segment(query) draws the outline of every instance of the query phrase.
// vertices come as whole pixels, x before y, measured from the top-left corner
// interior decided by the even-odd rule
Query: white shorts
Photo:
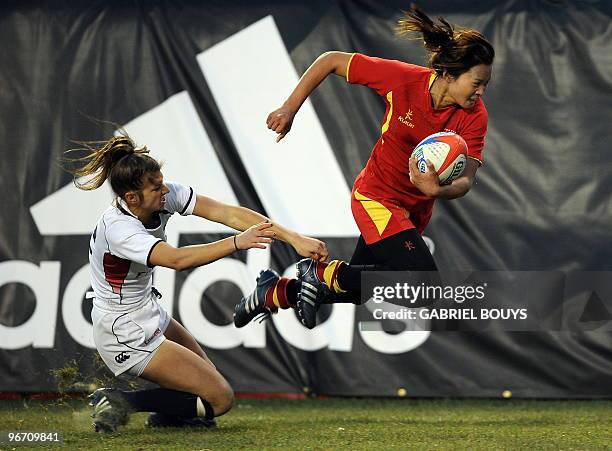
[[[95,345],[101,357],[107,366],[116,376],[127,371],[132,375],[140,376],[165,338],[164,333],[170,323],[171,318],[168,314],[154,299],[151,299],[141,307],[131,312],[114,312],[104,311],[94,306],[92,310],[93,332]]]

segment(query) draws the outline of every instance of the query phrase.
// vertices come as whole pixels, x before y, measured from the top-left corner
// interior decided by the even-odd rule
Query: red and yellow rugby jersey
[[[410,182],[408,160],[414,148],[419,142],[432,133],[450,131],[460,134],[468,144],[468,156],[482,163],[482,154],[488,121],[488,114],[483,102],[479,99],[471,110],[453,106],[437,110],[433,108],[429,89],[436,75],[432,69],[397,61],[354,54],[349,61],[346,75],[348,83],[365,85],[376,91],[385,100],[386,108],[382,123],[380,136],[365,167],[356,179],[353,189],[353,197],[362,197],[404,209],[412,224],[422,233],[431,216],[434,200],[423,194]],[[390,231],[379,231],[381,238],[388,236]]]

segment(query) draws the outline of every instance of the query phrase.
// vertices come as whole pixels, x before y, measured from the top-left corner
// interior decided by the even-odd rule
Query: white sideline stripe
[[[299,78],[272,17],[268,16],[198,55],[197,59],[250,178],[268,215],[284,225],[301,233],[324,237],[353,237],[359,235],[350,210],[350,191],[318,118],[310,102],[306,101],[299,112],[290,134],[279,144],[275,144],[275,133],[267,129],[266,120],[268,113],[279,107],[298,82]]]

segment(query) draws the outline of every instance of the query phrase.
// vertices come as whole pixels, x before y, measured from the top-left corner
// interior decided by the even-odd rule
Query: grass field
[[[64,437],[64,449],[144,449],[148,450],[257,449],[523,449],[612,449],[612,401],[565,401],[357,399],[299,400],[240,400],[231,412],[218,420],[218,427],[211,430],[187,429],[144,429],[145,414],[134,414],[129,424],[117,433],[108,435],[94,434],[91,429],[90,409],[85,407],[85,400],[72,399],[64,401],[4,401],[0,401],[0,431],[60,431]],[[0,449],[24,449],[23,445],[14,446],[3,443]]]

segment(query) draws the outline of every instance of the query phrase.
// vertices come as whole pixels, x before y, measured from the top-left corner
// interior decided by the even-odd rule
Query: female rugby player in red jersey
[[[368,86],[381,96],[386,106],[380,136],[365,167],[355,180],[352,192],[352,212],[361,234],[350,263],[335,260],[326,264],[307,259],[297,263],[298,279],[286,280],[269,271],[260,277],[256,291],[236,307],[235,324],[240,327],[249,322],[254,313],[265,313],[296,305],[301,322],[308,328],[315,327],[317,306],[326,298],[332,302],[344,299],[359,303],[360,275],[365,265],[375,265],[369,269],[436,271],[436,265],[421,235],[430,220],[435,198],[454,199],[465,195],[471,188],[477,171],[483,160],[482,154],[488,121],[487,111],[481,98],[491,77],[494,49],[481,33],[473,29],[455,28],[442,18],[436,24],[416,6],[412,5],[411,10],[398,22],[398,34],[420,33],[429,56],[429,67],[422,67],[402,62],[334,51],[324,53],[308,69],[283,105],[268,116],[266,125],[278,134],[277,142],[286,136],[300,107],[313,90],[331,73],[346,78],[348,83]],[[449,185],[440,186],[434,167],[429,163],[427,172],[421,173],[410,155],[415,146],[429,134],[450,130],[462,136],[468,145],[468,162],[463,174]],[[258,308],[247,311],[243,308],[246,301]]]
[[[112,431],[127,421],[131,411],[157,412],[149,417],[150,426],[181,426],[210,425],[215,417],[226,413],[233,405],[233,390],[191,334],[158,304],[159,292],[153,287],[153,273],[155,265],[179,270],[198,267],[245,249],[264,248],[276,237],[291,244],[300,255],[324,260],[327,256],[326,245],[319,240],[303,236],[271,222],[262,215],[243,207],[228,205],[198,194],[190,187],[164,180],[159,162],[149,156],[146,147],[138,149],[126,134],[100,143],[85,143],[86,157],[67,160],[79,166],[70,172],[85,179],[75,179],[75,184],[81,189],[97,189],[108,179],[117,199],[101,215],[89,242],[89,255],[93,293],[92,322],[96,347],[105,364],[116,375],[127,372],[158,384],[161,388],[128,392],[103,387],[91,395],[95,431]],[[195,215],[242,231],[242,233],[210,243],[176,248],[166,242],[165,226],[174,213],[182,215]]]

